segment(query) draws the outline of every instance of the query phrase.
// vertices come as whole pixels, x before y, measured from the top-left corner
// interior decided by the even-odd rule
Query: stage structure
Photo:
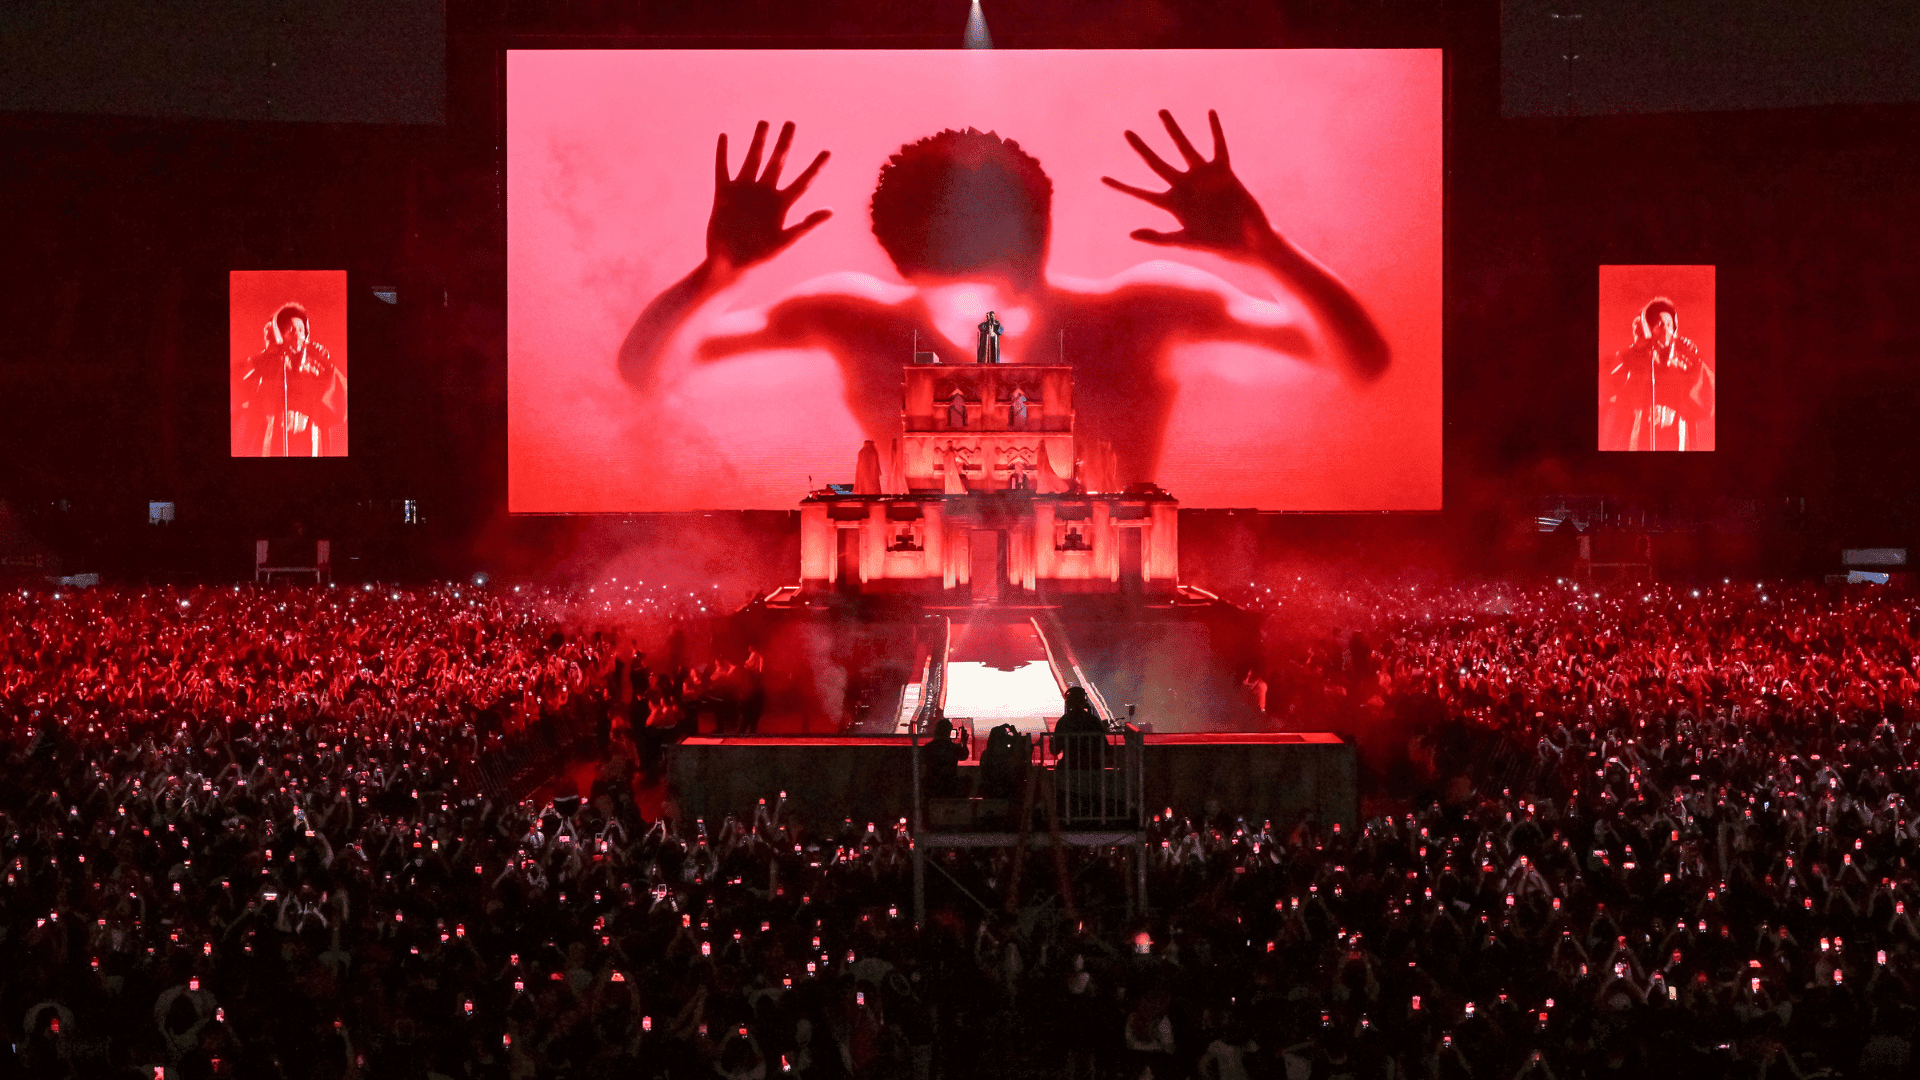
[[[1075,438],[1072,368],[1064,365],[984,364],[918,364],[905,366],[902,428],[883,461],[871,440],[861,449],[854,484],[817,489],[802,502],[801,590],[949,596],[958,589],[975,601],[1031,600],[1036,594],[1146,592],[1170,595],[1178,586],[1178,502],[1151,483],[1115,489],[1112,448],[1104,441]]]
[[[1117,485],[1112,447],[1076,431],[1073,369],[1064,364],[941,363],[918,351],[902,368],[902,424],[884,451],[869,440],[856,455],[853,483],[820,487],[802,500],[800,583],[769,594],[739,613],[738,626],[764,659],[766,711],[759,734],[694,739],[674,747],[671,771],[680,805],[709,818],[742,811],[750,793],[789,788],[801,814],[909,820],[915,840],[915,917],[924,919],[927,850],[958,847],[1052,848],[1061,897],[1073,903],[1060,852],[1069,845],[1127,850],[1133,861],[1131,906],[1144,909],[1145,830],[1151,806],[1200,811],[1224,793],[1276,820],[1355,823],[1357,791],[1354,751],[1335,736],[1268,732],[1242,677],[1257,661],[1260,618],[1178,581],[1178,502],[1154,484]],[[939,792],[923,786],[923,748],[940,718],[964,736],[965,759]],[[1106,733],[1054,734],[1068,689],[1083,687]],[[989,781],[983,762],[992,729],[1020,768],[1014,787]],[[1005,902],[1017,904],[1021,854]]]
[[[1118,485],[1113,447],[1076,428],[1074,367],[1061,364],[945,363],[918,349],[901,368],[901,424],[883,452],[871,439],[855,455],[853,482],[817,488],[801,502],[800,582],[769,594],[741,613],[745,635],[765,657],[767,731],[814,734],[904,735],[935,709],[978,736],[1005,722],[1027,735],[1045,735],[1071,686],[1083,686],[1103,719],[1115,724],[1136,714],[1165,732],[1256,730],[1260,712],[1241,680],[1257,661],[1259,618],[1179,581],[1178,501],[1155,484]]]

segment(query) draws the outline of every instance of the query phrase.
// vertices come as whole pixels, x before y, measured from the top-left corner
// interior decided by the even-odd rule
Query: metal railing
[[[951,641],[951,622],[947,616],[937,616],[932,640],[930,644],[928,668],[923,687],[922,701],[913,725],[916,732],[929,732],[934,719],[938,715],[943,694],[944,678]]]
[[[482,747],[476,759],[461,770],[467,781],[491,798],[521,798],[561,770],[573,756],[586,753],[592,748],[593,726],[583,714],[563,712],[530,723]]]
[[[1143,732],[1130,723],[1118,732],[1020,738],[1027,746],[1018,812],[1010,823],[994,825],[992,832],[925,832],[924,801],[918,731],[913,742],[913,844],[914,906],[916,926],[926,925],[925,871],[927,846],[1012,846],[1015,851],[1005,907],[1010,913],[1017,908],[1021,866],[1029,845],[1040,840],[1052,848],[1060,892],[1068,910],[1072,910],[1072,888],[1062,845],[1110,846],[1125,845],[1131,849],[1134,882],[1128,898],[1128,913],[1146,910],[1145,882]],[[1046,837],[1037,836],[1038,818],[1046,820]]]
[[[1143,737],[1140,730],[1128,724],[1122,731],[1108,734],[1090,733],[1048,737],[1048,749],[1054,753],[1051,772],[1061,827],[1068,830],[1085,826],[1123,826],[1136,829],[1143,824]]]

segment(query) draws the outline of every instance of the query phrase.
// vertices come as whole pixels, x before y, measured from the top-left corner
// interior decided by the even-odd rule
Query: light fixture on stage
[[[966,27],[964,47],[970,49],[989,49],[993,47],[980,0],[972,0],[970,11]]]
[[[398,291],[396,286],[386,285],[377,285],[372,287],[372,293],[376,298],[389,305],[397,305]]]

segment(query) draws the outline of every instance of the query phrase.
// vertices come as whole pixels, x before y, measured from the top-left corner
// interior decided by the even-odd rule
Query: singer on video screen
[[[310,319],[305,308],[297,302],[283,303],[263,328],[263,349],[248,360],[239,376],[239,444],[266,457],[317,457],[338,455],[330,442],[332,430],[347,420],[346,379],[324,345],[312,340]]]

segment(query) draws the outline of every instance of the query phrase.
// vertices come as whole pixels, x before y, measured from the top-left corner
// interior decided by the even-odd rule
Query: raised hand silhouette
[[[1213,159],[1202,158],[1167,109],[1158,114],[1188,168],[1184,172],[1165,161],[1133,130],[1123,133],[1128,143],[1170,188],[1158,193],[1103,176],[1104,184],[1171,213],[1183,227],[1175,232],[1136,228],[1130,237],[1149,244],[1193,248],[1265,266],[1292,288],[1325,327],[1334,351],[1347,371],[1366,380],[1378,377],[1390,362],[1390,349],[1368,312],[1339,277],[1274,231],[1257,200],[1233,172],[1221,123],[1213,109],[1208,114],[1214,145]]]
[[[1229,153],[1217,112],[1209,110],[1214,155],[1211,161],[1201,156],[1166,109],[1158,114],[1188,167],[1185,173],[1166,162],[1132,129],[1123,133],[1127,141],[1151,169],[1171,186],[1164,192],[1155,192],[1130,185],[1110,177],[1102,177],[1104,184],[1171,213],[1183,227],[1177,232],[1167,232],[1143,228],[1132,231],[1131,238],[1152,244],[1203,249],[1238,258],[1253,258],[1274,234],[1261,207],[1231,169]]]
[[[622,343],[618,361],[623,378],[636,388],[651,389],[658,378],[657,363],[664,342],[692,310],[735,281],[744,270],[771,258],[832,216],[830,209],[815,210],[793,226],[785,225],[787,214],[831,155],[825,149],[784,189],[777,186],[795,131],[794,123],[786,121],[762,170],[762,157],[769,123],[760,121],[737,176],[728,173],[728,137],[722,132],[717,139],[714,168],[715,194],[707,230],[707,257],[698,267],[647,305]]]
[[[762,120],[757,126],[737,177],[729,175],[727,134],[718,135],[715,160],[715,197],[707,231],[707,259],[737,271],[767,260],[831,217],[832,210],[818,209],[790,228],[784,224],[789,211],[831,155],[823,149],[800,175],[784,190],[777,185],[795,134],[794,122],[785,122],[762,172],[761,159],[769,124]]]

